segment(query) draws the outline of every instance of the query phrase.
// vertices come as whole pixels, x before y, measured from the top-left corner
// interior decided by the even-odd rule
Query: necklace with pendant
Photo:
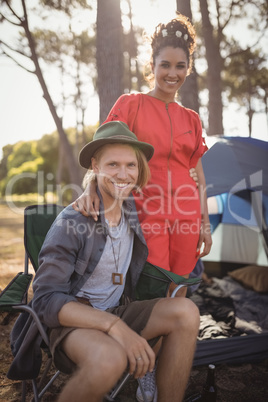
[[[120,251],[121,247],[121,239],[119,243],[119,248],[117,260],[116,259],[114,247],[113,241],[111,236],[110,236],[112,247],[113,254],[115,267],[116,268],[116,272],[113,272],[112,275],[112,281],[114,285],[122,285],[123,283],[123,274],[118,272],[119,268]]]

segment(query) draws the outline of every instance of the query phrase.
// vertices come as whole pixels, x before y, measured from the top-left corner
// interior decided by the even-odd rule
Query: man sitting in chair
[[[64,209],[55,221],[47,235],[39,257],[40,266],[33,284],[34,293],[33,306],[43,324],[48,327],[53,358],[57,368],[64,372],[73,374],[63,389],[58,401],[102,401],[105,394],[112,389],[127,368],[138,379],[154,369],[156,357],[155,353],[147,341],[162,336],[162,345],[159,354],[156,374],[158,394],[156,401],[182,401],[191,368],[199,325],[199,313],[194,303],[185,298],[167,298],[142,301],[135,301],[135,288],[147,257],[148,252],[139,223],[131,191],[145,185],[149,177],[149,170],[147,162],[153,155],[153,146],[138,141],[125,123],[114,121],[102,125],[96,132],[92,141],[83,148],[79,157],[80,164],[86,168],[91,168],[96,175],[98,191],[101,201],[100,213],[98,222],[77,212],[70,206]]]

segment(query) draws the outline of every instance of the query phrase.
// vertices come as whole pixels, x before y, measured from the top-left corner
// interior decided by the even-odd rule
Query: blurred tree
[[[100,103],[100,116],[99,120],[101,124],[106,118],[112,106],[116,100],[123,92],[123,74],[124,70],[123,49],[123,35],[121,17],[120,0],[97,0],[97,27],[96,50],[97,72],[98,72],[97,85]]]
[[[218,0],[216,0],[217,9],[218,13],[217,18],[218,25],[215,31],[210,20],[210,15],[208,7],[208,0],[200,0],[200,9],[202,17],[202,30],[205,44],[208,69],[207,70],[207,86],[209,93],[208,110],[209,114],[208,121],[208,126],[207,135],[223,134],[224,133],[222,117],[223,111],[222,96],[221,73],[223,65],[220,52],[220,43],[222,39],[222,31],[223,27],[219,24],[220,19],[219,12],[220,9]]]
[[[0,162],[0,193],[3,194],[4,194],[4,181],[7,176],[8,172],[7,163],[9,155],[11,155],[13,151],[13,145],[8,144],[2,148],[2,158]]]
[[[89,83],[96,81],[95,54],[95,35],[91,37],[87,31],[83,31],[77,35],[72,29],[71,22],[67,31],[35,30],[32,33],[34,37],[36,45],[36,50],[40,59],[44,60],[47,65],[58,68],[60,72],[60,77],[61,97],[59,97],[57,108],[61,110],[63,116],[66,110],[66,106],[72,103],[75,107],[76,119],[76,130],[75,155],[78,156],[79,144],[79,136],[82,135],[82,144],[85,144],[86,138],[84,130],[85,126],[85,111],[88,103]]]
[[[243,52],[239,52],[231,57],[229,56],[225,72],[225,85],[229,90],[228,96],[230,100],[235,100],[242,106],[246,107],[248,117],[249,135],[251,137],[252,129],[252,121],[254,113],[263,112],[267,113],[268,76],[268,71],[265,65],[265,58],[261,55],[262,51],[260,50],[251,51],[250,49],[247,49]]]
[[[224,87],[223,74],[226,67],[224,62],[228,59],[228,55],[234,53],[231,45],[232,39],[226,36],[227,28],[237,26],[238,21],[248,22],[248,32],[254,32],[256,39],[255,45],[261,39],[262,33],[267,27],[268,20],[267,18],[268,4],[267,0],[257,0],[253,2],[249,0],[230,0],[226,1],[220,0],[199,0],[202,23],[202,34],[205,46],[207,66],[206,83],[209,92],[208,109],[208,126],[207,135],[224,134],[222,117],[223,107],[222,94],[225,89]],[[243,54],[244,50],[240,44],[240,49],[236,51]]]
[[[74,95],[73,99],[76,111],[76,128],[75,155],[78,155],[79,149],[80,149],[78,141],[80,133],[82,134],[82,146],[87,142],[85,128],[85,113],[88,102],[88,91],[87,86],[84,81],[84,77],[87,77],[87,84],[90,78],[90,80],[96,81],[95,56],[95,37],[90,37],[86,31],[83,31],[81,35],[77,35],[72,32],[71,44],[73,47],[73,57],[76,62],[75,75],[75,82],[76,92]]]
[[[70,180],[72,184],[80,185],[82,176],[81,171],[76,162],[73,151],[63,127],[62,121],[62,117],[59,115],[52,99],[40,65],[40,59],[36,50],[36,42],[29,26],[28,12],[25,0],[20,0],[21,9],[22,9],[20,17],[19,14],[13,7],[14,3],[8,0],[2,0],[1,4],[6,7],[1,10],[1,21],[23,29],[20,33],[20,40],[15,48],[8,43],[1,40],[0,45],[2,54],[14,61],[19,66],[25,70],[36,75],[42,89],[44,98],[46,101],[55,123],[60,138],[61,146],[64,151],[65,156],[68,160],[68,171]],[[65,12],[70,12],[70,6],[87,2],[84,1],[67,0],[63,3],[59,0],[52,0],[43,2],[44,5],[58,9],[64,9]],[[29,65],[34,67],[28,67]]]
[[[123,17],[126,17],[128,21],[128,29],[123,31],[123,41],[124,61],[125,65],[124,70],[124,83],[123,81],[124,92],[130,92],[134,89],[136,91],[140,92],[143,84],[145,81],[143,80],[142,67],[139,63],[138,58],[138,43],[139,39],[143,39],[143,34],[142,36],[143,29],[137,26],[134,27],[132,17],[132,9],[131,0],[126,0],[127,10],[125,14],[123,12]]]
[[[65,184],[68,180],[68,172],[65,167],[65,172],[60,168],[61,175],[60,180],[57,180],[58,168],[59,161],[58,157],[59,153],[59,138],[56,131],[55,133],[49,134],[45,134],[41,139],[37,141],[37,151],[43,159],[44,161],[42,168],[45,179],[50,173],[53,176],[49,176],[49,182],[45,181],[45,185],[49,184],[55,186],[61,183]]]
[[[73,146],[75,158],[77,158],[80,148],[86,143],[85,124],[85,112],[88,103],[89,83],[96,80],[95,55],[95,36],[89,36],[88,32],[84,31],[78,34],[72,31],[70,23],[68,31],[57,32],[46,30],[36,30],[32,33],[35,39],[37,52],[40,58],[53,67],[57,66],[60,72],[61,90],[61,97],[59,97],[57,108],[61,110],[61,113],[64,117],[66,106],[71,104],[74,105],[76,117],[76,126],[74,146]],[[58,171],[56,175],[59,183],[63,174],[65,152],[63,147],[58,147],[59,152],[58,157]],[[82,141],[79,139],[82,135]]]
[[[182,105],[186,107],[194,110],[199,114],[199,101],[198,90],[197,75],[194,60],[193,62],[192,72],[187,78],[184,84],[181,88],[179,92],[181,99]],[[191,1],[189,0],[176,0],[177,7],[177,11],[186,16],[192,21],[193,16],[192,18]]]
[[[6,189],[12,179],[13,184],[7,190],[17,194],[34,193],[38,191],[45,201],[47,191],[60,197],[63,204],[71,202],[72,195],[69,188],[68,191],[61,192],[61,188],[68,187],[69,181],[68,168],[68,160],[62,159],[62,166],[60,170],[58,169],[59,137],[56,131],[51,134],[45,134],[40,140],[30,141],[21,141],[13,145],[7,145],[2,149],[3,155],[0,165],[0,192],[2,196],[6,195]],[[85,129],[86,141],[91,141],[96,128],[88,125]],[[67,135],[70,143],[74,144],[76,133],[76,129],[72,128],[66,130]],[[80,137],[80,144],[82,147],[82,140]]]
[[[37,141],[26,141],[28,142],[21,141],[16,144],[12,147],[12,151],[7,158],[6,168],[7,170],[7,175],[3,180],[1,185],[3,193],[4,193],[9,185],[8,192],[19,194],[36,193],[38,189],[38,180],[36,180],[38,172],[39,171],[43,170],[44,159],[42,158],[37,149]]]
[[[40,155],[36,149],[37,145],[37,141],[21,141],[16,144],[13,147],[12,153],[8,156],[7,161],[7,167],[8,171],[13,168],[17,168],[21,166],[23,163],[34,160],[34,159],[39,157]]]
[[[89,31],[76,32],[72,27],[72,18],[78,17],[79,6],[87,7],[88,0],[40,0],[34,3],[36,10],[29,9],[35,20],[38,13],[48,20],[50,26],[51,18],[60,16],[59,12],[63,11],[70,16],[69,25],[62,30],[57,32],[41,29],[29,31],[28,13],[24,1],[0,0],[3,10],[0,14],[3,23],[9,24],[21,30],[17,47],[0,40],[1,52],[26,70],[37,75],[59,132],[60,144],[58,148],[61,152],[59,158],[53,154],[53,170],[55,160],[59,160],[59,171],[55,174],[58,180],[65,180],[66,170],[63,166],[65,161],[69,161],[66,167],[74,176],[77,164],[72,150],[75,146],[75,154],[85,141],[84,134],[82,141],[78,133],[84,133],[84,117],[87,100],[87,80],[93,80],[99,93],[101,122],[105,119],[112,105],[120,94],[134,90],[140,91],[143,84],[138,58],[142,36],[141,29],[132,23],[131,0],[98,0],[97,21],[97,49],[94,32],[89,22]],[[238,54],[245,51],[240,46],[234,46],[229,36],[225,36],[226,29],[240,19],[248,20],[250,27],[261,36],[267,26],[267,0],[257,0],[253,3],[249,0],[184,0],[174,0],[174,14],[176,4],[178,10],[190,17],[193,9],[194,22],[198,30],[198,39],[197,56],[204,61],[206,52],[208,69],[206,74],[198,76],[200,98],[203,102],[205,111],[204,116],[209,114],[208,134],[223,133],[222,122],[222,94],[225,89],[224,71],[229,65],[231,56],[235,50]],[[187,78],[180,92],[183,105],[198,111],[199,106],[195,72]],[[70,104],[76,104],[77,115],[76,134],[67,137],[67,130],[63,130],[62,117]],[[255,92],[250,99],[267,106],[267,85],[265,75],[267,71],[262,69]],[[52,100],[48,87],[50,72],[55,70],[54,66],[58,67],[62,96]],[[200,9],[202,13],[202,24],[207,39],[203,40],[200,20]],[[208,114],[206,100],[204,96],[207,87],[209,92]],[[22,12],[14,12],[15,5],[21,4]],[[237,57],[236,62],[240,62],[243,68],[243,58]],[[96,57],[98,68],[98,82],[96,71]],[[226,89],[230,92],[230,80]],[[0,174],[4,171],[0,165]],[[232,96],[228,99],[239,99]],[[236,66],[237,73],[240,67]],[[78,175],[82,172],[77,169]],[[72,154],[70,159],[68,151]],[[124,24],[122,28],[121,18]],[[42,72],[48,71],[47,75]]]

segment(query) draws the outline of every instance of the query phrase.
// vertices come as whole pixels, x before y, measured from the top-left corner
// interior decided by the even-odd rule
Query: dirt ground
[[[218,394],[217,401],[222,402],[268,402],[268,360],[255,363],[250,362],[239,365],[216,365],[216,382]],[[16,273],[24,270],[23,231],[23,216],[16,211],[15,212],[0,203],[0,289],[3,289]],[[7,379],[6,374],[12,360],[9,342],[9,335],[17,315],[11,317],[9,322],[5,326],[3,322],[5,315],[0,313],[0,401],[7,401],[18,402],[21,398],[21,383],[18,381],[11,381]],[[201,391],[206,378],[207,367],[203,366],[199,366],[192,369],[185,397],[186,398]],[[42,400],[45,401],[56,401],[62,387],[68,378],[68,376],[60,375],[52,387],[45,395]],[[125,387],[116,400],[123,402],[132,402],[136,401],[135,396],[137,385],[136,381],[131,380]],[[27,401],[30,401],[32,397],[31,387],[29,383],[27,386]]]

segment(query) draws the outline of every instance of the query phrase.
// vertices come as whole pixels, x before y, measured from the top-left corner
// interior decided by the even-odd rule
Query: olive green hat
[[[152,158],[154,151],[153,146],[147,143],[139,141],[134,133],[130,131],[126,123],[119,121],[112,121],[103,124],[98,128],[93,137],[92,141],[84,146],[80,152],[79,157],[79,162],[81,166],[87,169],[91,166],[91,159],[94,155],[98,148],[104,145],[117,143],[120,144],[126,144],[133,145],[140,149],[144,154],[148,161]]]

